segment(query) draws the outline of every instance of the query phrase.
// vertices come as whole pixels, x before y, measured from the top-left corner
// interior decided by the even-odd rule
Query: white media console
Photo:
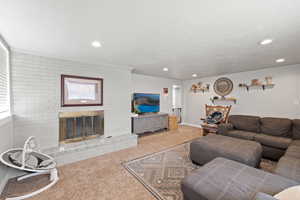
[[[166,113],[156,113],[154,114],[147,114],[141,115],[134,117],[132,117],[132,133],[139,135],[148,132],[152,132],[164,129],[168,129],[168,114]]]

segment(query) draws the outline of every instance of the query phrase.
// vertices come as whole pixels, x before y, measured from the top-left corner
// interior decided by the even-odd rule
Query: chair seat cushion
[[[293,139],[283,137],[279,137],[267,135],[261,134],[256,134],[254,140],[262,144],[263,145],[269,146],[271,147],[283,149],[287,149],[290,144],[291,144],[292,140]]]
[[[249,140],[254,140],[255,135],[257,135],[257,133],[250,132],[246,131],[238,130],[231,130],[229,131],[225,132],[227,133],[222,133],[222,135],[224,135],[237,138]]]
[[[286,156],[282,156],[284,157],[281,157],[276,167],[275,172],[277,174],[290,179],[300,182],[300,159],[295,158]]]
[[[289,187],[297,185],[297,182],[278,175],[273,174],[233,161],[223,158],[217,158],[190,174],[184,178],[181,184],[181,188],[184,195],[185,199],[190,200],[252,200],[258,192],[263,192],[272,195],[276,194]]]
[[[204,123],[200,125],[203,127],[201,128],[216,128],[219,126],[216,124],[212,124]]]

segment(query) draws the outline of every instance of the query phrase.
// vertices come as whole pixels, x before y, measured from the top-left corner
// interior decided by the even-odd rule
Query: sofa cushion
[[[293,139],[300,139],[300,119],[296,119],[294,120],[293,121]]]
[[[254,140],[264,145],[277,148],[283,149],[287,149],[290,144],[291,144],[292,140],[293,139],[282,137],[278,137],[262,134],[256,134],[254,138]]]
[[[247,131],[254,132],[260,132],[260,117],[255,116],[237,115],[231,115],[229,118],[229,122],[233,125],[235,129]]]
[[[291,132],[292,122],[290,119],[282,118],[276,118],[264,117],[266,118],[261,118],[261,132],[264,133],[268,135],[284,137],[291,137]]]
[[[300,146],[300,140],[293,140],[291,144],[291,145],[296,146]]]
[[[252,200],[258,192],[263,192],[272,195],[276,194],[289,187],[300,184],[295,181],[248,166],[235,161],[222,158],[217,158],[192,173],[184,178],[181,184],[181,188],[186,200],[217,200],[215,199],[223,200]]]
[[[233,130],[233,125],[229,123],[222,123],[218,125],[217,133],[223,135],[221,134],[226,134],[228,131]]]
[[[262,157],[273,160],[278,160],[285,154],[286,150],[287,149],[281,149],[277,148],[264,145],[262,145],[263,149]]]
[[[240,130],[232,130],[228,131],[224,133],[221,134],[224,135],[237,138],[249,140],[254,140],[254,136],[258,134],[256,133]]]
[[[290,179],[300,182],[300,159],[290,157],[286,156],[282,156],[284,157],[281,157],[276,167],[275,172],[277,174]]]
[[[291,157],[295,158],[300,159],[300,146],[294,145],[290,145],[285,154],[285,156]]]

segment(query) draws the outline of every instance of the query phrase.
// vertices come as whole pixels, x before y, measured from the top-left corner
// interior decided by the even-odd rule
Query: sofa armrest
[[[258,192],[260,193],[257,193],[253,200],[279,200],[274,197],[265,193]]]
[[[219,124],[218,127],[218,132],[217,133],[222,135],[227,133],[229,130],[233,130],[233,128],[234,128],[232,124],[228,123],[221,123],[223,124]]]

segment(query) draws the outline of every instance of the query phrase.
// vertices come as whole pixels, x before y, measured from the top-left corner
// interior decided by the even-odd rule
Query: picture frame
[[[80,106],[103,106],[103,79],[101,78],[86,77],[80,76],[68,75],[62,74],[61,77],[61,106],[63,107]]]
[[[168,88],[163,88],[163,93],[164,95],[168,95],[169,91],[168,92]]]

